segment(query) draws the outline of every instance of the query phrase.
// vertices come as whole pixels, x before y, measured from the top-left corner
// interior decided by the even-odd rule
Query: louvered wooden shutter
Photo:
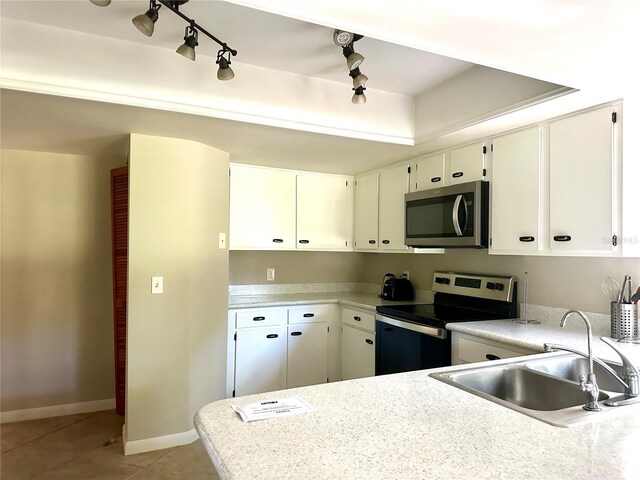
[[[114,325],[115,369],[115,386],[116,408],[117,413],[124,415],[125,411],[126,340],[126,316],[128,229],[128,167],[122,167],[111,171],[112,238],[113,290]]]

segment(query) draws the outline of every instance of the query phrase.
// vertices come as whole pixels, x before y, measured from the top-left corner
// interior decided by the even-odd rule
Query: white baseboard
[[[190,444],[199,438],[199,436],[195,428],[184,432],[156,437],[132,441],[127,440],[126,423],[123,427],[123,436],[124,452],[125,456],[157,450]]]
[[[29,409],[0,412],[0,424],[31,420],[58,416],[69,415],[115,409],[115,399],[106,399],[93,401],[34,408]]]

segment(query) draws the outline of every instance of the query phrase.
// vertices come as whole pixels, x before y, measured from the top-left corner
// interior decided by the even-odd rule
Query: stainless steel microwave
[[[405,194],[405,244],[410,247],[423,248],[488,248],[489,181],[477,181]]]

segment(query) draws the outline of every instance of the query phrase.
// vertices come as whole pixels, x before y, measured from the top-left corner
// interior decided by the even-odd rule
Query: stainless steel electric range
[[[451,333],[446,328],[447,323],[517,318],[517,277],[511,277],[445,272],[434,272],[432,289],[435,293],[433,304],[393,305],[377,306],[376,311],[376,337],[375,374],[379,375],[446,366],[451,365]]]

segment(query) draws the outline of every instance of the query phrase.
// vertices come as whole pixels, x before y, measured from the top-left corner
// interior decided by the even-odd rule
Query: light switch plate
[[[219,235],[219,249],[225,249],[226,247],[226,235],[224,232],[220,232]]]
[[[163,277],[161,276],[153,276],[152,278],[152,282],[151,293],[154,294],[162,294],[163,292]]]

